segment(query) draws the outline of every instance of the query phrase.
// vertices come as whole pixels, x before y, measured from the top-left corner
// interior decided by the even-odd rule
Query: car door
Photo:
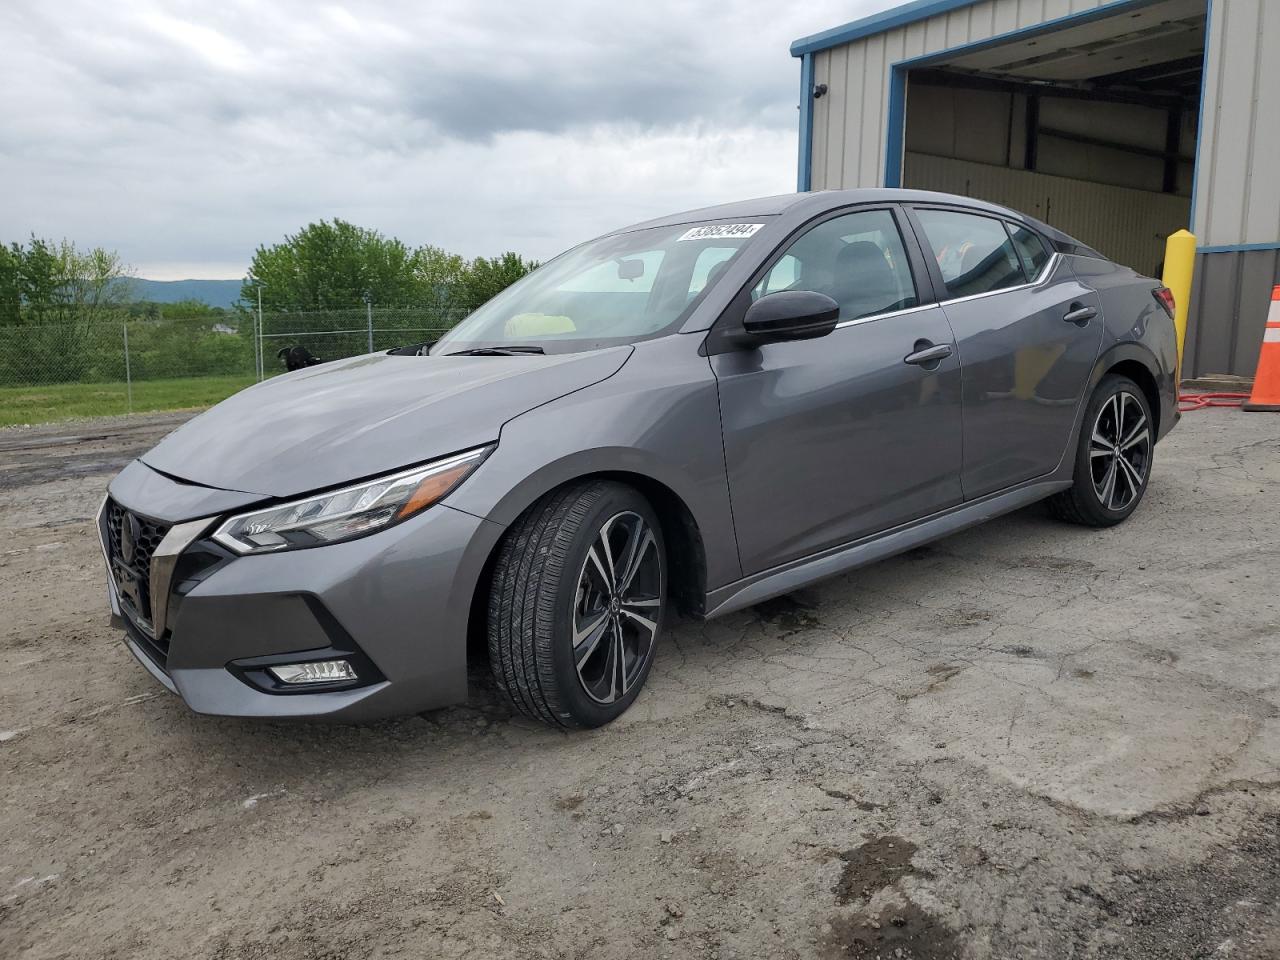
[[[921,243],[931,255],[929,265],[939,289],[946,289],[941,304],[955,334],[962,371],[964,414],[962,476],[965,498],[970,500],[1052,472],[1068,448],[1076,412],[1100,346],[1103,325],[1098,294],[1078,281],[1066,259],[1055,253],[1040,235],[1025,225],[975,211],[957,208],[914,206],[910,208]]]
[[[923,257],[901,211],[891,205],[840,212],[806,228],[772,257],[720,318],[716,330],[740,329],[746,309],[755,299],[783,290],[811,290],[830,295],[841,307],[838,327],[824,338],[770,343],[747,349],[710,336],[707,349],[717,379],[732,509],[744,573],[750,574],[848,542],[961,502],[961,375],[951,330],[941,309],[924,295],[931,290]]]

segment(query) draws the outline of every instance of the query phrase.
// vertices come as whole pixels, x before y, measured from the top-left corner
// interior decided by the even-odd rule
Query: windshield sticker
[[[736,223],[701,226],[692,228],[677,238],[677,242],[699,240],[748,238],[754,235],[765,224],[757,223]]]

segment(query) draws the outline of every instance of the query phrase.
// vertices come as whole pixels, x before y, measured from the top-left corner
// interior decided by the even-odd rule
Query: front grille
[[[169,649],[169,644],[167,640],[161,641],[156,639],[151,630],[145,630],[127,611],[124,620],[124,627],[129,638],[142,650],[145,655],[163,671],[167,673],[167,661]]]
[[[154,637],[150,573],[152,556],[169,530],[169,526],[130,512],[113,501],[109,501],[106,514],[106,532],[109,561],[116,584],[119,601],[124,611],[138,629],[157,645],[163,643],[163,639]]]

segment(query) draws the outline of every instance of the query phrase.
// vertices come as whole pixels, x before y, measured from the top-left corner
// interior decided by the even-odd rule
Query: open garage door
[[[1142,272],[1157,274],[1167,235],[1190,224],[1205,45],[1206,0],[1161,0],[1103,18],[1046,29],[931,63],[908,71],[902,186],[975,196],[1030,213]]]

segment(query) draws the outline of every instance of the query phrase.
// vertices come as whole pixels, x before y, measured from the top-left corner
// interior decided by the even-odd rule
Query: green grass
[[[0,426],[42,423],[68,419],[130,413],[126,383],[77,383],[30,387],[0,387]],[[240,375],[137,381],[132,385],[132,413],[208,407],[256,381],[256,376]]]

